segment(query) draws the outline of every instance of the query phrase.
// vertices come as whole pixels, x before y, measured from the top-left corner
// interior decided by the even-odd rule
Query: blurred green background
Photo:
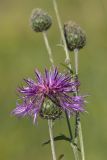
[[[45,139],[48,139],[48,132],[47,121],[38,119],[38,125],[34,126],[32,123],[32,119],[27,118],[19,119],[10,115],[11,110],[15,107],[17,97],[16,92],[16,88],[22,83],[22,79],[26,77],[34,77],[34,69],[37,68],[43,72],[44,67],[49,67],[50,65],[42,36],[41,34],[37,34],[32,31],[29,25],[29,19],[32,9],[40,7],[49,12],[53,19],[53,25],[47,34],[54,53],[54,59],[57,66],[62,62],[64,62],[65,56],[63,49],[56,45],[60,43],[61,39],[53,9],[52,0],[0,0],[0,160],[48,160],[52,159],[51,156],[50,146],[41,146]],[[79,75],[81,82],[81,93],[92,95],[87,98],[88,102],[86,109],[89,112],[81,115],[86,157],[86,160],[107,160],[107,92],[106,84],[107,80],[107,0],[58,0],[58,4],[63,23],[69,20],[75,21],[87,32],[87,46],[79,52]],[[70,149],[69,144],[64,142],[56,142],[57,155],[65,152],[65,160],[73,159],[73,154]],[[56,122],[56,126],[54,130],[56,136],[62,132],[68,134],[65,121],[64,119]],[[71,58],[73,62],[73,53],[71,53]]]

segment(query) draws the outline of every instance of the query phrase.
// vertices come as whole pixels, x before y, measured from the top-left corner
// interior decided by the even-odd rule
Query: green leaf
[[[62,141],[60,140],[66,141],[71,143],[75,146],[76,146],[79,152],[81,152],[80,148],[76,145],[78,144],[76,144],[70,141],[72,140],[63,134],[60,135],[55,137],[54,136],[54,141]],[[43,147],[44,146],[48,144],[50,144],[50,140],[48,140],[42,143]]]
[[[54,137],[54,141],[61,141],[62,140],[70,142],[70,138],[66,137],[65,135],[61,134],[61,135]],[[50,142],[50,140],[47,140],[47,141],[42,144],[44,145],[51,143]]]

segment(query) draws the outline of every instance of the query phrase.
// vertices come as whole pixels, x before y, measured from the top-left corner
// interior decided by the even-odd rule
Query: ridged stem
[[[77,148],[73,143],[73,137],[71,128],[69,119],[67,111],[65,111],[66,119],[67,123],[70,136],[70,144],[73,150],[74,155],[75,159],[75,160],[79,160],[78,152]]]
[[[46,46],[49,57],[49,59],[52,65],[54,65],[54,63],[52,53],[51,46],[50,48],[49,42],[47,37],[47,33],[46,32],[42,32],[43,34],[44,41]]]
[[[80,144],[81,152],[82,160],[85,160],[85,154],[84,149],[83,136],[82,131],[81,122],[79,120],[79,126],[78,124],[79,132],[79,136]]]
[[[58,24],[61,36],[63,42],[64,50],[65,50],[66,60],[65,60],[69,67],[70,68],[71,68],[70,59],[69,52],[68,51],[66,42],[63,30],[60,17],[57,4],[56,0],[51,0],[53,1],[53,5],[55,12]]]
[[[76,112],[76,116],[75,131],[75,137],[74,142],[77,147],[78,143],[78,138],[79,136],[80,146],[82,160],[85,160],[85,158],[84,145],[83,140],[82,129],[81,125],[80,116],[79,112]],[[78,80],[78,49],[76,49],[74,50],[75,64],[75,68],[76,80]],[[76,97],[78,94],[78,89],[75,93]]]
[[[73,137],[72,132],[69,119],[67,111],[65,111],[66,119],[67,123],[70,136],[70,139],[72,143]]]
[[[53,124],[52,120],[48,120],[48,124],[49,130],[50,140],[51,146],[52,156],[53,160],[56,160],[55,148],[54,143],[53,130]]]
[[[78,49],[74,49],[74,53],[75,61],[75,73],[78,77]]]

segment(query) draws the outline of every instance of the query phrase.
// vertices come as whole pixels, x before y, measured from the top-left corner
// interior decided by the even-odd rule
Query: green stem
[[[61,22],[61,19],[59,13],[57,4],[56,0],[53,0],[53,5],[55,12],[58,24],[58,25],[60,32],[63,43],[64,48],[66,57],[66,60],[65,60],[69,67],[70,68],[71,68],[70,59],[69,52],[68,51],[66,42],[63,30]]]
[[[75,59],[75,74],[78,75],[78,49],[74,49],[74,53],[75,57],[74,55]]]
[[[73,149],[73,153],[74,153],[75,160],[79,160],[78,152],[77,148],[78,147],[73,144],[71,142],[70,144]]]
[[[66,118],[69,132],[70,136],[70,144],[73,150],[74,155],[75,159],[75,160],[79,160],[78,152],[77,147],[77,146],[73,144],[73,137],[70,123],[69,118],[66,110],[65,112]]]
[[[43,34],[44,41],[46,46],[49,57],[49,59],[52,65],[54,65],[53,57],[51,48],[49,44],[49,43],[46,32],[42,32]]]
[[[67,123],[70,136],[70,138],[71,142],[73,139],[73,137],[71,127],[69,119],[67,112],[68,111],[65,111],[66,119]]]
[[[76,117],[75,132],[75,137],[74,142],[77,147],[78,143],[78,138],[79,136],[80,146],[82,160],[85,160],[85,158],[84,145],[83,140],[82,129],[81,125],[80,116],[79,112],[76,112]],[[78,49],[76,49],[74,50],[75,62],[75,68],[76,80],[78,80]],[[76,97],[78,94],[78,88],[75,93]]]
[[[80,144],[81,152],[82,160],[85,160],[85,155],[84,148],[83,137],[82,130],[81,123],[80,120],[78,125],[79,131],[79,136]]]
[[[77,147],[78,143],[79,130],[78,128],[80,119],[79,112],[76,112],[75,123],[75,137],[74,142]]]
[[[49,130],[50,140],[51,146],[52,156],[53,160],[56,160],[56,156],[54,143],[53,130],[53,125],[52,120],[48,120],[48,124]]]

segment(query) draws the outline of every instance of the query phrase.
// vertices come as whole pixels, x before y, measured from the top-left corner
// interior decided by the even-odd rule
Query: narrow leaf
[[[70,69],[68,65],[61,63],[62,66],[69,70],[71,74],[74,74],[73,70],[71,68]]]
[[[61,134],[61,135],[54,137],[54,141],[61,141],[62,140],[70,142],[70,138],[66,137],[65,135]],[[50,142],[50,140],[47,140],[47,141],[42,144],[44,145],[51,143]]]

